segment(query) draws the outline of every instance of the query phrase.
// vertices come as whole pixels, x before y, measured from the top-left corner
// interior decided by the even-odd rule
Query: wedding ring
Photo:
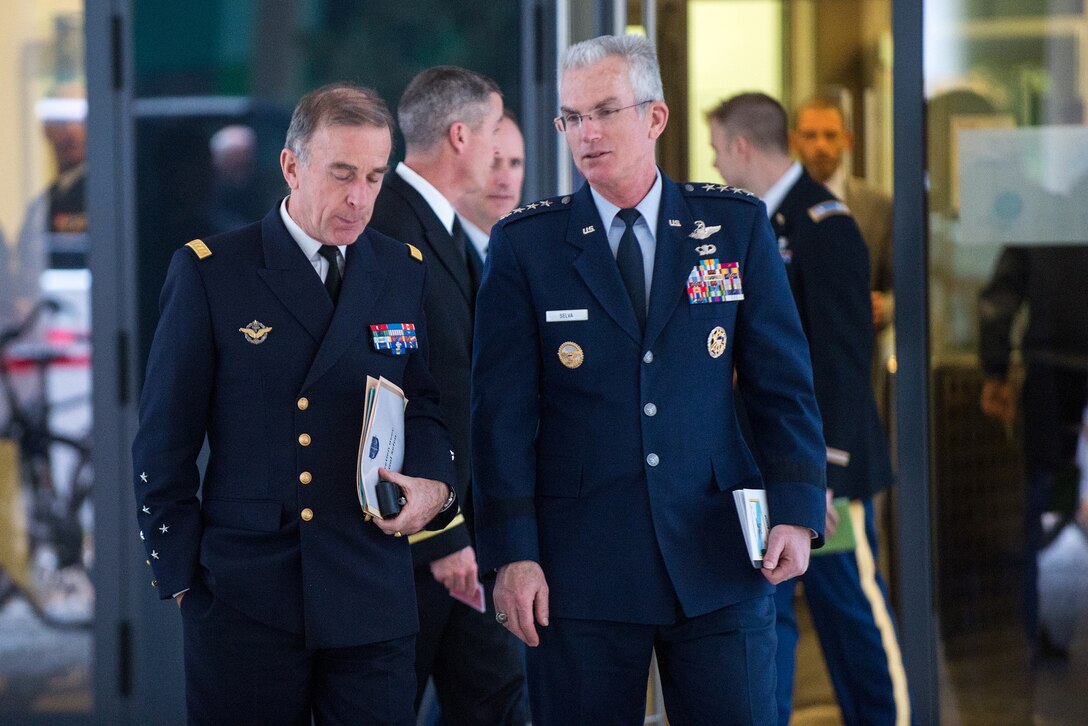
[[[508,617],[506,613],[502,612],[497,612],[495,617],[497,622],[504,625],[508,622]]]

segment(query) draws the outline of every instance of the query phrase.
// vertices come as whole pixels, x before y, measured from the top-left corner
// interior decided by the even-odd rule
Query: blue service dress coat
[[[478,558],[483,572],[520,559],[539,562],[548,581],[552,616],[653,624],[675,622],[677,604],[687,617],[697,616],[774,590],[748,559],[732,494],[734,489],[767,487],[771,524],[790,523],[823,532],[825,455],[806,344],[762,202],[721,185],[679,185],[664,177],[646,332],[641,334],[588,186],[573,195],[527,205],[496,225],[477,305],[473,373],[473,434]],[[738,271],[730,300],[692,304],[687,288],[693,271],[714,261]],[[762,471],[743,439],[734,407],[733,367],[747,399]]]
[[[161,295],[161,317],[150,353],[133,454],[139,526],[160,598],[168,598],[200,581],[218,598],[257,621],[305,636],[308,648],[350,647],[410,635],[418,629],[408,538],[393,538],[364,520],[354,486],[367,376],[384,376],[405,390],[405,474],[453,482],[449,438],[438,409],[438,393],[427,366],[427,335],[422,303],[426,268],[418,252],[369,229],[347,250],[343,282],[335,309],[314,268],[288,232],[275,208],[260,222],[176,251]],[[369,325],[414,323],[419,347],[398,355],[374,347]],[[211,451],[201,490],[196,460],[206,436]],[[440,528],[453,511],[430,523]]]
[[[869,251],[849,208],[804,171],[770,216],[804,330],[808,338],[816,395],[823,423],[824,439],[829,450],[827,484],[837,495],[862,500],[891,485],[893,476],[883,427],[876,406],[870,375],[873,345]]]

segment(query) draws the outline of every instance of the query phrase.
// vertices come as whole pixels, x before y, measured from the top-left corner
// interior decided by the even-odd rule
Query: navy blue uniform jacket
[[[823,532],[825,455],[807,348],[762,202],[719,185],[679,185],[664,177],[646,333],[642,336],[587,185],[574,195],[531,205],[496,225],[478,301],[473,368],[473,438],[478,556],[482,572],[519,560],[539,561],[548,580],[552,616],[643,623],[674,623],[678,603],[686,616],[696,616],[774,590],[747,556],[731,491],[767,486],[771,524],[790,523]],[[708,258],[738,265],[744,300],[690,305],[685,285],[693,268]],[[762,473],[742,437],[734,407],[734,365],[748,401]],[[583,361],[574,368],[563,364],[557,352],[567,341],[581,346]],[[726,334],[724,353],[713,358],[708,339],[719,326]]]
[[[422,307],[425,266],[404,245],[368,229],[348,250],[338,305],[334,308],[317,273],[284,227],[277,207],[260,222],[206,241],[212,255],[201,259],[188,247],[175,252],[161,295],[161,315],[150,354],[140,408],[140,426],[133,448],[138,519],[160,597],[167,598],[201,580],[218,598],[260,622],[305,635],[309,647],[344,647],[411,635],[418,628],[408,539],[393,538],[365,520],[354,489],[366,376],[384,376],[403,388],[409,402],[405,414],[405,474],[453,482],[449,440],[439,413],[437,389],[428,371],[426,327]],[[368,326],[385,323],[415,323],[420,347],[404,356],[374,349]],[[210,453],[199,502],[197,458],[206,434]],[[254,320],[267,331],[258,344],[243,331]],[[301,518],[303,508],[313,512],[310,522]]]
[[[809,341],[815,391],[823,423],[824,439],[830,450],[826,484],[839,496],[866,498],[891,484],[892,475],[884,431],[875,402],[870,375],[873,344],[873,333],[869,279],[869,251],[854,220],[844,204],[804,171],[771,217],[802,324]]]

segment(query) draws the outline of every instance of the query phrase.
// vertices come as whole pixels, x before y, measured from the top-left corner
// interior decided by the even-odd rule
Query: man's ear
[[[649,114],[651,122],[650,129],[650,138],[654,140],[661,136],[666,126],[669,115],[669,110],[664,101],[652,101],[650,107]]]
[[[298,167],[301,163],[296,155],[289,149],[286,148],[281,151],[280,160],[281,170],[289,188],[293,191],[298,188]]]
[[[469,130],[468,126],[464,123],[460,121],[454,121],[447,130],[447,140],[456,152],[460,153],[466,144]]]

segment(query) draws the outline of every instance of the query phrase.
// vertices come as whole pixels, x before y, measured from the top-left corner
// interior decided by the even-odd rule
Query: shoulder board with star
[[[409,243],[405,243],[409,253],[410,257],[418,262],[423,263],[423,256],[420,250],[415,246]]]
[[[203,260],[213,255],[212,252],[202,239],[194,239],[187,243],[185,246],[192,250],[199,260]]]
[[[753,204],[759,201],[756,195],[744,189],[724,184],[716,184],[688,182],[679,185],[685,197],[705,197],[732,198],[748,202]]]
[[[554,211],[560,209],[568,208],[572,200],[572,195],[564,195],[564,196],[541,200],[525,205],[516,208],[505,215],[499,218],[500,223],[504,221],[508,223],[540,213],[547,211]]]
[[[829,216],[838,215],[853,216],[845,203],[836,199],[831,199],[812,206],[807,211],[813,222],[818,223]]]

